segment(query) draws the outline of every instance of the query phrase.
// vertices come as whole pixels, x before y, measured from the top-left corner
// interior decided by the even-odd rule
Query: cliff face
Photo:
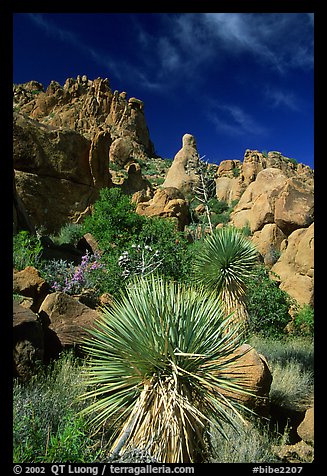
[[[92,81],[85,76],[78,76],[77,79],[68,78],[63,87],[53,80],[46,90],[36,81],[14,86],[13,154],[15,174],[14,178],[15,194],[23,204],[33,225],[37,227],[42,225],[45,231],[51,233],[56,231],[69,220],[79,221],[89,210],[90,205],[97,199],[99,188],[111,186],[110,162],[126,164],[137,160],[147,160],[155,154],[146,123],[143,101],[132,97],[128,99],[125,92],[111,91],[108,79],[99,78]],[[17,218],[22,215],[14,209],[14,214]],[[19,228],[17,220],[15,226]]]
[[[154,155],[153,145],[150,139],[144,113],[144,105],[142,101],[133,97],[127,99],[126,92],[111,91],[108,79],[98,78],[91,81],[85,75],[76,79],[68,78],[63,87],[57,81],[52,81],[45,91],[43,85],[35,81],[31,81],[21,85],[14,85],[14,109],[52,128],[60,128],[73,130],[90,139],[100,130],[110,132],[111,141],[123,136],[130,138],[133,145],[133,153],[148,156]]]

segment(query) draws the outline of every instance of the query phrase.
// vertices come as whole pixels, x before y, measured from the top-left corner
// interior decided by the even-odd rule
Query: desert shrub
[[[83,235],[83,227],[81,224],[73,223],[68,223],[61,227],[61,228],[57,235],[52,235],[51,238],[53,242],[59,245],[64,244],[71,244],[75,246]]]
[[[99,244],[100,248],[104,251],[110,251],[113,247],[117,247],[121,249],[131,240],[135,240],[141,229],[145,219],[141,216],[135,213],[135,205],[131,203],[130,199],[127,195],[123,194],[119,188],[114,187],[112,188],[104,188],[100,190],[100,198],[95,202],[93,214],[87,217],[86,216],[83,226],[84,233],[89,232],[95,237]]]
[[[250,422],[249,421],[239,427],[241,428],[237,431],[229,425],[224,425],[224,430],[228,436],[228,439],[223,438],[219,433],[213,431],[211,441],[211,454],[208,462],[213,463],[263,463],[278,462],[281,460],[274,455],[272,446],[278,444],[278,438],[272,436],[268,430],[267,425],[261,424],[258,421]]]
[[[277,337],[285,334],[285,327],[290,320],[290,316],[288,312],[292,301],[288,294],[280,289],[277,282],[271,279],[269,275],[269,271],[264,265],[257,265],[255,274],[247,282],[247,288],[245,300],[249,316],[250,332],[254,334],[260,334],[266,336]]]
[[[81,402],[77,402],[76,398],[81,392],[80,382],[83,366],[78,363],[71,353],[63,354],[60,359],[47,369],[40,369],[38,374],[34,376],[30,382],[22,384],[14,381],[13,394],[13,458],[16,463],[59,462],[67,461],[74,462],[92,462],[98,456],[92,448],[93,442],[89,434],[87,420],[77,414],[82,407]]]
[[[137,243],[150,246],[152,248],[159,251],[159,255],[162,263],[158,271],[167,278],[171,278],[180,281],[188,280],[191,256],[188,247],[187,241],[182,233],[177,231],[175,223],[167,219],[156,217],[152,218],[147,218],[144,222],[141,230],[137,238]]]
[[[273,377],[270,393],[270,400],[271,404],[296,410],[302,410],[309,405],[313,395],[314,377],[314,348],[312,339],[308,337],[285,337],[284,339],[258,336],[253,336],[249,339],[249,343],[260,353],[266,357],[268,365]]]
[[[298,335],[304,335],[313,336],[314,330],[314,309],[309,304],[305,304],[299,308],[294,318],[293,325],[294,329],[294,333]]]
[[[153,218],[140,216],[135,212],[135,208],[129,197],[125,195],[117,188],[101,190],[99,199],[95,204],[92,216],[86,218],[83,226],[84,232],[91,232],[97,240],[102,251],[102,261],[104,265],[104,272],[99,283],[101,292],[108,292],[114,295],[118,293],[121,288],[126,285],[126,271],[132,271],[124,266],[124,256],[134,257],[134,264],[136,264],[136,247],[140,246],[143,250],[151,248],[154,252],[158,252],[160,261],[160,273],[167,277],[179,280],[187,279],[190,257],[187,246],[187,242],[182,233],[178,232],[175,225],[172,221],[158,217]]]
[[[41,260],[41,256],[43,248],[41,243],[38,237],[33,235],[26,231],[21,231],[13,237],[13,265],[17,270],[21,270],[28,266],[33,266],[37,268]]]

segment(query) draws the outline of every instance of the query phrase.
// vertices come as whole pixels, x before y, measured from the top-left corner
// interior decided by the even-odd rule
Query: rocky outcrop
[[[128,175],[126,179],[124,179],[120,186],[123,192],[127,194],[132,195],[137,192],[144,191],[148,195],[152,193],[152,188],[151,184],[147,179],[143,177],[141,167],[138,163],[131,163],[127,168],[127,173]]]
[[[281,243],[282,253],[278,260],[270,270],[277,275],[280,282],[280,288],[284,290],[300,304],[309,304],[313,306],[314,302],[314,223],[307,228],[303,228],[296,230]]]
[[[74,131],[52,130],[30,119],[15,114],[13,128],[13,148],[15,175],[15,183],[18,197],[22,203],[33,226],[38,227],[42,226],[46,232],[51,233],[55,232],[70,219],[75,220],[98,198],[98,189],[111,184],[108,166],[105,174],[103,164],[108,163],[108,157],[101,156],[101,152],[106,153],[106,147],[103,147],[103,137],[97,135],[93,142]]]
[[[314,441],[314,406],[312,406],[306,410],[305,416],[303,420],[300,424],[297,429],[297,432],[300,438],[306,443],[310,445],[313,445]]]
[[[75,78],[68,78],[63,86],[53,80],[45,91],[42,85],[34,81],[14,86],[14,109],[25,114],[41,123],[46,124],[56,129],[60,128],[74,130],[89,138],[93,137],[93,132],[101,129],[110,133],[112,141],[120,137],[129,137],[132,142],[134,153],[146,156],[155,154],[149,135],[144,113],[144,105],[142,101],[133,97],[127,99],[126,92],[111,91],[108,78],[98,78],[92,81],[85,75]]]
[[[185,200],[184,196],[180,190],[174,187],[169,187],[161,190],[157,190],[152,199],[143,202],[139,202],[136,209],[136,213],[146,216],[151,217],[155,216],[173,219],[176,223],[179,230],[184,230],[185,225],[189,224],[190,219],[188,202]]]
[[[247,149],[244,155],[243,162],[236,160],[228,160],[222,161],[219,165],[216,176],[216,194],[218,199],[226,201],[230,206],[233,201],[239,200],[242,195],[250,184],[255,181],[259,173],[263,170],[269,168],[274,168],[280,170],[283,175],[288,178],[296,177],[301,179],[304,182],[313,185],[313,171],[307,166],[299,163],[282,155],[280,152],[272,151],[264,154],[256,150]]]
[[[99,188],[112,186],[109,163],[111,161],[123,166],[128,162],[136,159],[148,159],[154,152],[145,119],[143,102],[135,98],[127,99],[126,92],[111,91],[108,80],[99,78],[91,82],[86,76],[78,76],[76,80],[69,77],[63,87],[53,80],[46,90],[36,81],[14,86],[13,156],[15,173],[14,216],[14,231],[21,229],[33,229],[42,226],[46,233],[55,233],[68,221],[80,222],[81,218],[90,212],[90,207],[98,197]]]
[[[176,188],[185,194],[190,193],[199,181],[198,176],[195,172],[198,164],[199,158],[195,138],[190,134],[185,134],[182,139],[182,147],[175,156],[172,164],[167,173],[163,186],[165,188],[173,187]]]

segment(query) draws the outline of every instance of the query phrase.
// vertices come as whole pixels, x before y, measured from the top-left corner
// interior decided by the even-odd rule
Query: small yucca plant
[[[224,435],[222,423],[227,422],[237,427],[237,419],[243,420],[239,412],[242,407],[238,401],[227,398],[228,392],[249,392],[236,374],[227,374],[240,355],[230,355],[240,345],[242,338],[237,325],[229,327],[229,332],[224,331],[231,317],[226,317],[218,297],[202,288],[187,287],[173,282],[167,282],[152,275],[147,278],[137,278],[126,292],[111,308],[104,309],[85,344],[85,349],[91,357],[90,364],[85,373],[85,384],[91,387],[82,397],[93,401],[86,410],[93,414],[93,423],[100,428],[105,422],[115,428],[111,450],[113,455],[121,455],[133,448],[146,449],[157,461],[169,463],[200,462],[205,447],[206,431],[211,423]]]
[[[199,253],[195,256],[193,265],[194,277],[195,282],[205,285],[209,289],[216,292],[220,296],[227,313],[234,313],[234,319],[239,321],[246,327],[248,321],[248,317],[244,301],[247,281],[253,274],[254,267],[257,263],[258,254],[256,249],[252,242],[239,230],[230,226],[220,228],[205,239]]]

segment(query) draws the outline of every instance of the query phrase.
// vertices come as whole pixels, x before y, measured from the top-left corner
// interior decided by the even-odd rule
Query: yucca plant
[[[252,242],[239,230],[231,226],[216,229],[213,234],[205,238],[203,245],[194,259],[193,268],[193,272],[195,282],[205,285],[209,289],[217,292],[221,299],[227,313],[234,313],[234,319],[240,322],[246,329],[248,322],[248,316],[245,304],[245,293],[247,281],[253,274],[254,267],[257,263],[258,252]]]
[[[83,398],[92,400],[86,411],[92,414],[92,421],[98,428],[107,423],[115,430],[112,434],[112,457],[120,456],[133,448],[146,449],[157,461],[169,463],[199,462],[204,454],[209,423],[224,435],[223,422],[227,422],[237,429],[238,421],[245,421],[240,412],[243,408],[238,399],[231,397],[243,392],[248,393],[244,383],[235,373],[227,374],[240,355],[232,354],[242,341],[238,326],[229,326],[229,332],[224,332],[231,316],[226,317],[218,297],[203,288],[190,287],[150,275],[146,278],[137,277],[123,296],[110,308],[105,307],[83,347],[90,356],[90,363],[85,372],[85,383],[88,389]]]

